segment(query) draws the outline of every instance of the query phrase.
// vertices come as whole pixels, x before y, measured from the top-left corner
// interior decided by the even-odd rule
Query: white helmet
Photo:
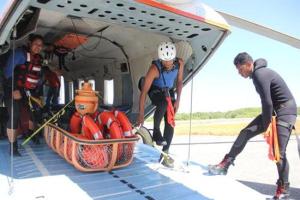
[[[158,47],[158,55],[159,59],[163,60],[164,61],[168,61],[173,60],[176,56],[176,48],[174,44],[175,43],[169,42],[162,42]]]

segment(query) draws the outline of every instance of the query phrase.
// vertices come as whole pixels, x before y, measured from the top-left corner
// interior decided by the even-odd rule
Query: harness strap
[[[162,76],[165,88],[167,88],[166,85],[166,83],[164,75],[162,68],[163,68],[162,64],[160,60],[156,60],[154,63],[157,68],[159,72],[159,74],[163,75]],[[179,69],[179,65],[178,58],[176,57],[173,65],[174,65],[172,69],[171,70],[175,69]]]
[[[284,127],[290,130],[295,130],[295,126],[291,124],[281,120],[277,120],[277,124],[280,126]]]

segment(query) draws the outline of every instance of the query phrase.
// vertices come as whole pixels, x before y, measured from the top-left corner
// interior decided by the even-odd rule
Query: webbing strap
[[[278,119],[277,124],[283,127],[285,127],[289,129],[291,132],[291,130],[295,130],[295,126],[283,121],[279,120]],[[295,131],[294,131],[296,139],[298,151],[299,158],[300,156],[300,139],[298,133]]]
[[[295,130],[295,126],[287,122],[279,120],[277,120],[277,125],[287,128],[290,130],[294,130],[293,129]]]

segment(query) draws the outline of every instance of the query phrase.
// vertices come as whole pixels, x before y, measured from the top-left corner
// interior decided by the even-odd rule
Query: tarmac
[[[262,135],[258,135],[249,141],[244,150],[239,154],[234,163],[235,165],[230,167],[227,176],[228,176],[265,195],[273,195],[276,189],[275,183],[278,177],[275,163],[268,159],[268,147]],[[175,135],[173,139],[173,144],[170,149],[171,154],[176,158],[180,160],[185,161],[201,163],[202,165],[215,164],[219,163],[230,149],[236,137],[237,136],[191,136],[191,141],[192,145],[187,145],[189,138],[188,136],[177,136]],[[297,148],[297,143],[294,135],[292,135],[287,148],[287,156],[289,161],[290,167],[291,198],[296,199],[300,199],[300,159]]]

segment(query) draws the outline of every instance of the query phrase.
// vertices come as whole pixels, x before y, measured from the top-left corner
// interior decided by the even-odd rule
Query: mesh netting
[[[132,158],[134,149],[134,143],[126,143],[122,144],[119,144],[119,145],[118,149],[121,146],[122,148],[122,152],[119,156],[120,151],[118,150],[118,158],[116,162],[116,165],[121,165],[127,163]]]
[[[90,169],[99,168],[104,168],[108,165],[111,155],[111,145],[85,145],[77,144],[76,146],[77,154],[76,152],[77,158],[77,159],[81,165],[87,168],[92,168]]]
[[[79,142],[64,134],[59,130],[54,127],[46,126],[44,134],[47,144],[56,152],[67,160],[71,164],[78,169],[82,171],[107,171],[112,169],[126,166],[130,164],[132,160],[135,143],[135,141],[131,141],[127,143],[122,143],[114,142],[112,143],[90,144],[83,141]],[[81,134],[77,134],[65,133],[71,136],[76,137],[79,141],[88,139]],[[112,152],[112,150],[117,144],[117,152]]]

